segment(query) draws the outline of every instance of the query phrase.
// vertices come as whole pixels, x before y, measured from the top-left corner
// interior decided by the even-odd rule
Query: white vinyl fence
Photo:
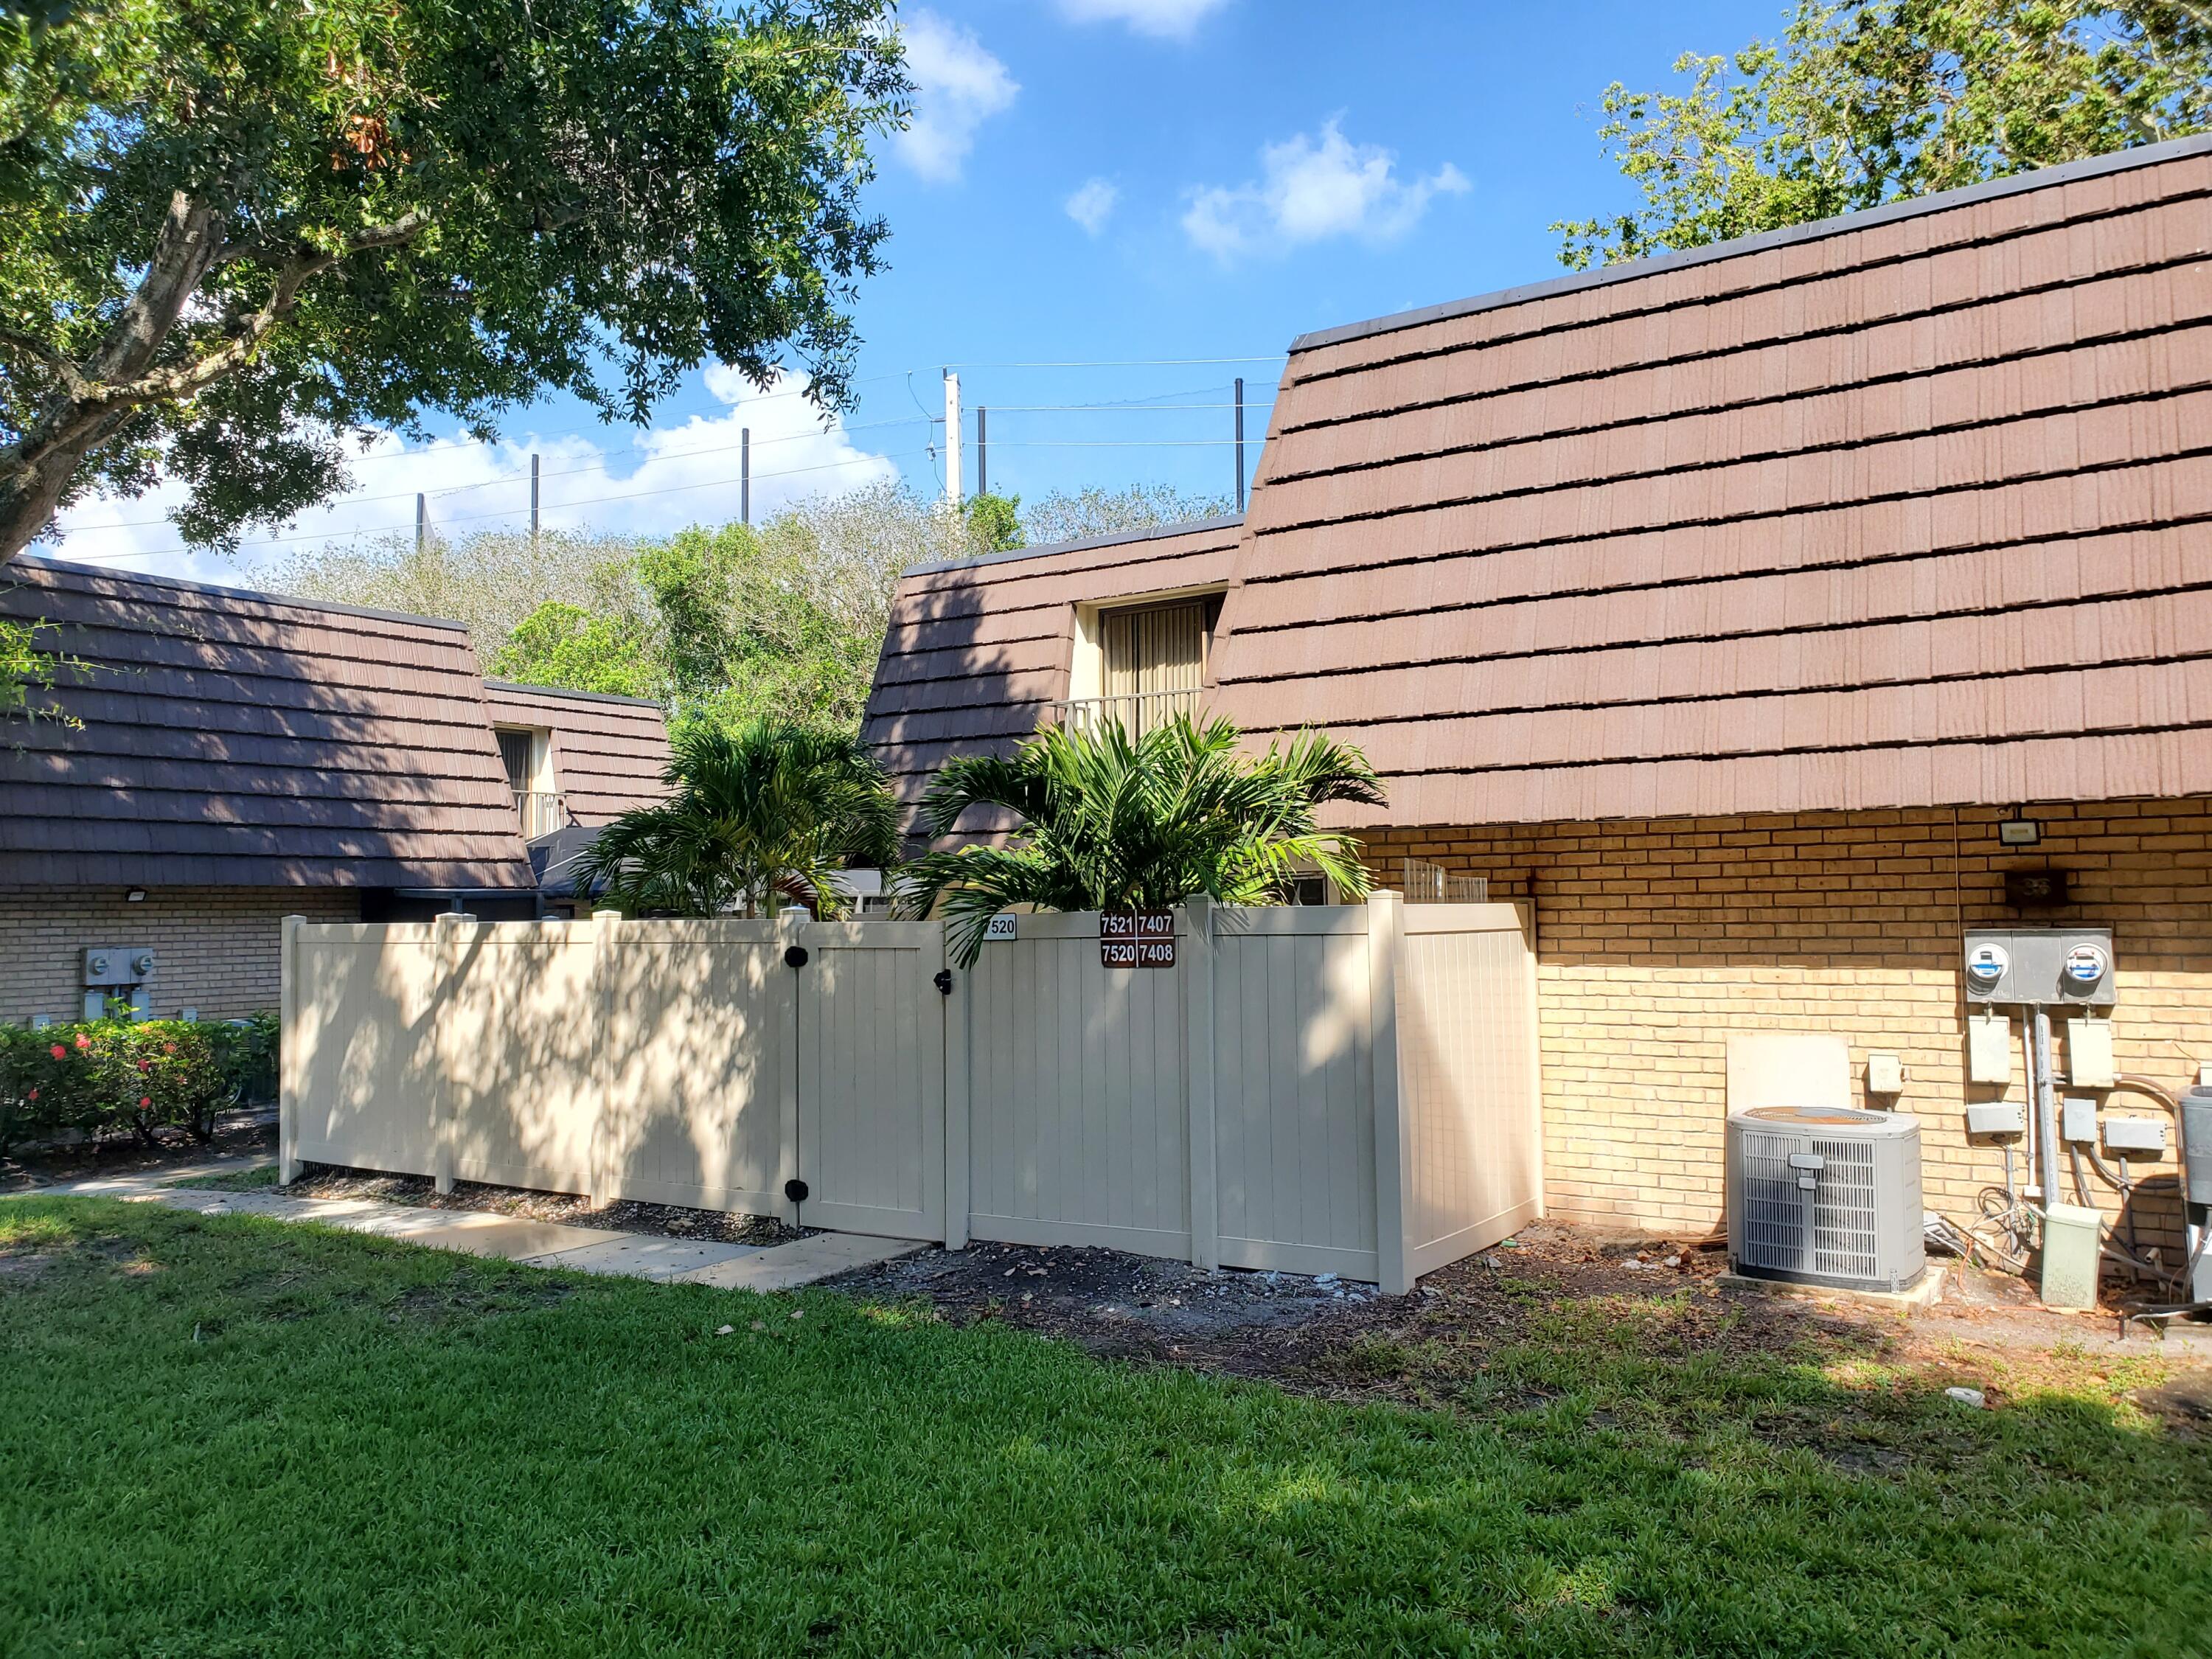
[[[1172,969],[1102,968],[1096,914],[1026,915],[964,975],[950,970],[939,922],[591,921],[363,925],[285,923],[282,1178],[303,1160],[777,1216],[805,1224],[963,1244],[970,1237],[1037,1244],[1097,1244],[1212,1265],[1334,1272],[1402,1291],[1419,1274],[1493,1243],[1540,1212],[1541,1174],[1533,969],[1517,910],[1505,904],[1405,906],[1384,894],[1364,907],[1226,908],[1195,902],[1177,914],[1178,960]]]

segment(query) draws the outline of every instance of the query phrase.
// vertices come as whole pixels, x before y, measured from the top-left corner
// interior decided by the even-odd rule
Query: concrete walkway
[[[774,1247],[702,1241],[543,1222],[493,1213],[352,1200],[295,1197],[272,1188],[233,1191],[177,1186],[180,1181],[241,1173],[267,1162],[238,1158],[137,1175],[89,1179],[34,1189],[14,1196],[92,1196],[161,1204],[203,1214],[249,1214],[329,1226],[532,1266],[767,1292],[794,1288],[920,1250],[920,1242],[822,1232]]]

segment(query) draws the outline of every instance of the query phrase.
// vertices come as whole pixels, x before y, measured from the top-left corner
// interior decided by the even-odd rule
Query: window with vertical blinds
[[[1133,732],[1139,732],[1181,714],[1194,714],[1206,674],[1207,604],[1202,599],[1103,614],[1100,619],[1103,697],[1099,714],[1119,720]]]

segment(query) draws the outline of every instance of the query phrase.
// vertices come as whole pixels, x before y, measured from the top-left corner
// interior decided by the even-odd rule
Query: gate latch
[[[808,952],[805,947],[795,944],[787,948],[783,958],[785,965],[795,969],[804,968],[810,959]]]
[[[949,969],[940,969],[933,976],[933,982],[937,990],[942,994],[949,997],[954,988],[953,973]]]
[[[784,1183],[784,1194],[788,1200],[795,1204],[803,1203],[808,1199],[810,1190],[807,1182],[793,1176]]]

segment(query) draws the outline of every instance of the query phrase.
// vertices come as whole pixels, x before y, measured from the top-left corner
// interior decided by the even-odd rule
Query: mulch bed
[[[0,1192],[23,1192],[45,1185],[97,1177],[156,1174],[168,1168],[199,1164],[216,1158],[274,1152],[276,1142],[276,1108],[271,1106],[237,1109],[218,1117],[212,1143],[204,1145],[173,1129],[159,1130],[153,1147],[134,1139],[113,1139],[97,1146],[82,1140],[17,1148],[9,1158],[0,1159]]]
[[[355,1199],[458,1211],[488,1212],[517,1218],[612,1231],[653,1234],[696,1241],[771,1245],[804,1236],[777,1218],[623,1200],[595,1206],[588,1198],[457,1181],[451,1194],[439,1194],[429,1177],[393,1175],[307,1164],[299,1180],[283,1190],[289,1195],[326,1199]]]
[[[1417,1340],[1422,1328],[1443,1322],[1504,1342],[1522,1331],[1541,1298],[1618,1293],[1653,1298],[1715,1279],[1724,1266],[1723,1255],[1661,1241],[1600,1244],[1573,1229],[1540,1222],[1507,1245],[1425,1276],[1411,1296],[1387,1297],[1368,1284],[1226,1268],[1210,1274],[1185,1264],[1103,1249],[975,1243],[959,1253],[934,1249],[830,1280],[833,1288],[889,1298],[921,1297],[956,1323],[988,1319],[1076,1342],[1097,1356],[1270,1380],[1308,1392],[1369,1398],[1386,1390],[1340,1373],[1327,1362],[1366,1339]],[[1794,1326],[1811,1311],[1791,1306],[1778,1312]]]

